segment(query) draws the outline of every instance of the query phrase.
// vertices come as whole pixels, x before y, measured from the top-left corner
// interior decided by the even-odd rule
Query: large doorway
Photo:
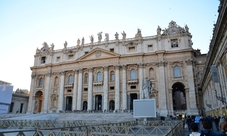
[[[86,111],[87,109],[87,101],[84,101],[83,104],[83,110]]]
[[[133,100],[136,99],[137,99],[137,94],[136,93],[132,93],[131,95],[130,93],[130,110],[133,110]]]
[[[96,95],[95,98],[95,110],[102,110],[102,96],[100,95]]]
[[[109,110],[112,111],[115,109],[115,103],[112,99],[109,103]]]
[[[187,109],[186,104],[186,100],[185,87],[182,83],[178,82],[174,84],[173,84],[172,88],[172,92],[173,106],[173,110],[185,110]]]
[[[68,111],[71,111],[72,109],[72,96],[67,96],[66,99],[66,109],[64,110]]]
[[[40,113],[42,111],[42,107],[43,95],[42,91],[38,91],[37,93],[36,91],[35,97],[34,110],[35,113]]]

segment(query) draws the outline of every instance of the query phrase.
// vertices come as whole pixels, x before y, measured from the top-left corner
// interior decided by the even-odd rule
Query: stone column
[[[187,109],[187,114],[191,115],[192,114],[190,110],[190,106],[189,95],[189,88],[185,88],[186,97],[185,95]]]
[[[168,90],[169,94],[168,93],[169,97],[169,101],[170,100],[168,105],[169,107],[169,111],[170,115],[173,115],[173,102],[172,93],[172,89],[170,89]]]
[[[64,86],[65,72],[61,72],[60,75],[61,73],[60,81],[61,79],[60,84],[60,89],[58,103],[58,112],[61,110],[63,110],[63,102],[64,90]]]
[[[78,70],[75,70],[74,73],[74,80],[73,93],[73,98],[72,109],[73,111],[76,110],[76,105],[77,101],[76,103],[77,97],[76,99],[77,93],[78,85],[77,87],[78,79]]]
[[[45,82],[45,87],[44,102],[44,107],[43,110],[44,108],[43,112],[45,113],[48,113],[49,99],[50,85],[50,81],[51,73],[47,73],[46,75]]]
[[[115,78],[116,76],[115,81],[115,110],[119,110],[120,108],[120,80],[119,79],[120,75],[119,70],[119,66],[115,66],[115,71],[116,69],[115,74],[116,75]]]
[[[167,106],[166,97],[166,90],[165,75],[166,77],[165,72],[165,68],[164,70],[165,62],[163,61],[161,61],[157,63],[159,67],[159,91],[158,90],[159,94],[159,99],[160,115],[163,116],[167,116],[167,109],[166,104]]]
[[[93,68],[89,68],[89,79],[88,84],[89,82],[88,89],[88,109],[86,110],[92,110],[92,97],[93,83]]]
[[[82,79],[82,72],[83,74],[82,69],[80,69],[79,72],[78,86],[78,90],[77,103],[77,110],[82,110],[82,103],[81,105],[82,97],[82,82],[83,84]]]
[[[126,67],[124,64],[122,67],[123,72],[122,79],[123,77],[122,82],[122,90],[123,88],[122,93],[122,101],[123,105],[122,103],[123,107],[123,110],[127,110],[127,87],[126,78],[127,80],[126,75]]]
[[[103,94],[104,98],[103,105],[103,109],[101,110],[108,110],[108,91],[109,89],[108,85],[109,81],[108,80],[108,73],[109,75],[108,71],[108,67],[104,67],[104,86],[103,91],[104,89],[104,96]]]
[[[142,90],[143,86],[143,77],[144,79],[143,74],[143,64],[140,63],[139,66],[139,83],[140,95],[140,99],[143,99],[144,98],[143,93],[143,88]]]
[[[35,87],[35,83],[36,75],[31,75],[32,81],[31,79],[30,91],[29,100],[27,114],[32,114],[33,113],[33,109],[35,109],[31,107],[33,107],[33,103],[34,99],[33,100],[34,96],[33,98]]]
[[[191,59],[187,60],[186,59],[187,69],[187,73],[192,73],[187,75],[188,76],[188,80],[189,94],[190,102],[189,100],[190,104],[190,110],[195,114],[199,114],[198,111],[197,107],[196,106],[195,90],[194,79],[193,74],[194,76],[193,71],[193,66],[192,64],[193,60],[189,60]]]

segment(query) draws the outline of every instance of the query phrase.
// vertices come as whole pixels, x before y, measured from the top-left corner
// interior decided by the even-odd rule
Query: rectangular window
[[[88,88],[84,88],[84,91],[88,91]]]
[[[148,45],[147,48],[148,46],[148,51],[152,51],[153,49],[153,45]]]
[[[131,86],[130,85],[131,89],[136,89],[136,86]]]
[[[9,112],[13,112],[14,102],[11,102],[10,108]]]
[[[68,59],[73,59],[73,56],[75,55],[70,55],[69,54]]]
[[[178,47],[178,40],[176,39],[172,39],[171,42],[171,47],[174,48]]]
[[[110,52],[114,52],[114,48],[112,48],[111,47]]]
[[[114,81],[115,79],[114,74],[111,74],[111,81]]]
[[[67,90],[67,92],[72,92],[72,90]]]
[[[56,60],[56,62],[60,62],[60,57],[57,57]]]
[[[87,52],[89,51],[85,52],[85,54],[89,53]]]
[[[114,86],[112,86],[111,85],[110,90],[114,90]]]
[[[44,64],[46,60],[46,57],[42,57],[41,60],[41,64]]]
[[[129,52],[134,52],[135,51],[135,47],[129,47]]]

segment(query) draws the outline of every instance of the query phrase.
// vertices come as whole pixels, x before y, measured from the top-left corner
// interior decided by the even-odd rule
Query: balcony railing
[[[97,86],[102,86],[103,85],[103,81],[97,81],[92,83],[94,84],[92,85]]]
[[[126,82],[129,84],[137,84],[138,83],[138,79],[130,79]]]
[[[72,83],[70,84],[65,84],[65,86],[63,87],[68,88],[72,88],[74,84]]]

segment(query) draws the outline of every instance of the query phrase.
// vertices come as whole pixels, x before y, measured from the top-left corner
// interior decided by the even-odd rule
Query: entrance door
[[[102,96],[100,95],[96,95],[95,98],[95,110],[102,110]]]
[[[67,96],[66,99],[66,111],[71,111],[72,109],[72,97],[71,96]]]
[[[40,113],[42,110],[42,105],[43,95],[42,91],[38,91],[37,93],[36,91],[35,97],[34,110],[35,113]],[[18,111],[19,113],[19,110]]]
[[[187,109],[186,104],[186,100],[185,89],[183,84],[179,82],[178,82],[174,84],[173,84],[172,88],[173,88],[172,92],[173,104],[173,110],[185,110]]]
[[[132,93],[131,95],[130,93],[130,110],[133,110],[133,100],[136,99],[137,99],[137,94],[136,93]]]

